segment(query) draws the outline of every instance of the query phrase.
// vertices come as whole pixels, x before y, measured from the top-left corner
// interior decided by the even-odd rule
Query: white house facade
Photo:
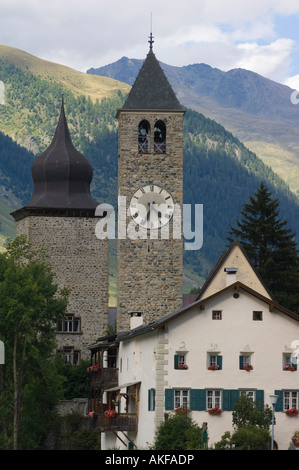
[[[275,303],[269,294],[265,295],[238,281],[238,266],[226,264],[238,252],[240,271],[244,265],[244,254],[238,245],[234,245],[216,269],[215,274],[222,273],[223,278],[231,276],[227,286],[206,296],[201,294],[195,303],[146,325],[141,325],[115,336],[111,344],[117,348],[118,383],[112,387],[103,388],[102,406],[115,409],[116,415],[107,418],[105,426],[99,427],[102,431],[102,449],[117,448],[124,449],[134,446],[145,450],[154,443],[155,432],[167,413],[172,413],[179,407],[190,409],[194,420],[200,425],[207,422],[209,447],[220,440],[225,431],[232,431],[232,414],[236,400],[242,394],[248,394],[260,406],[270,405],[270,394],[279,395],[275,411],[275,442],[279,450],[288,449],[294,431],[299,429],[299,415],[288,414],[286,410],[299,409],[299,373],[296,366],[297,348],[299,344],[299,320],[296,315]],[[123,429],[116,421],[127,414],[135,417],[134,426]],[[256,274],[246,267],[249,280]],[[214,283],[212,277],[208,283]],[[93,345],[94,352],[98,346]]]

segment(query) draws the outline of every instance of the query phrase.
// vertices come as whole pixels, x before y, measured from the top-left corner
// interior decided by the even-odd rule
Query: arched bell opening
[[[147,120],[143,120],[139,123],[138,134],[138,152],[141,153],[148,153],[150,149],[150,125],[148,121]]]
[[[160,120],[156,122],[154,130],[154,152],[157,153],[165,153],[166,151],[166,126],[164,122],[165,121]]]

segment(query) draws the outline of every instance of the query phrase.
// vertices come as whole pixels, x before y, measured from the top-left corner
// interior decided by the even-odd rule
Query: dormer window
[[[141,153],[148,153],[150,149],[150,125],[148,121],[146,120],[142,120],[139,125],[138,132],[138,152]]]
[[[164,122],[165,121],[160,120],[156,122],[154,130],[154,152],[157,153],[165,153],[166,151],[166,126]]]

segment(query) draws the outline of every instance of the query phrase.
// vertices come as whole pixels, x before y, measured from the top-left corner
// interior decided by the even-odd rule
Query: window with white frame
[[[240,396],[245,396],[250,397],[254,402],[256,398],[255,397],[255,390],[247,390],[243,389],[245,390],[240,390]]]
[[[214,407],[221,408],[221,390],[207,390],[206,393],[206,405],[207,409],[216,408]]]
[[[217,355],[209,355],[209,365],[212,366],[216,366],[217,364]]]
[[[179,353],[178,358],[178,365],[184,365],[186,364],[185,359],[185,354],[181,354],[181,356]]]
[[[295,408],[297,409],[299,408],[298,401],[298,396],[299,392],[297,391],[284,391],[283,394],[283,403],[284,411],[285,411],[291,408]]]
[[[208,352],[207,363],[208,361],[207,365],[209,370],[221,370],[222,368],[222,356],[216,353],[211,353],[213,352],[209,353]]]
[[[178,390],[174,390],[174,408],[188,408],[189,406],[189,390],[185,389],[176,389]]]

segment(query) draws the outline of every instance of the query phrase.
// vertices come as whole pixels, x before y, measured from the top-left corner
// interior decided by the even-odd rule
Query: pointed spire
[[[172,88],[153,51],[153,37],[151,32],[149,37],[150,49],[129,94],[127,99],[122,109],[135,109],[157,110],[183,110]]]
[[[34,192],[32,198],[26,207],[47,208],[56,208],[89,209],[94,208],[99,204],[90,196],[90,184],[92,180],[93,172],[92,167],[88,161],[73,145],[70,134],[65,114],[64,103],[64,99],[62,95],[60,115],[53,139],[49,147],[39,156],[34,161],[32,167],[32,175],[34,183]]]

